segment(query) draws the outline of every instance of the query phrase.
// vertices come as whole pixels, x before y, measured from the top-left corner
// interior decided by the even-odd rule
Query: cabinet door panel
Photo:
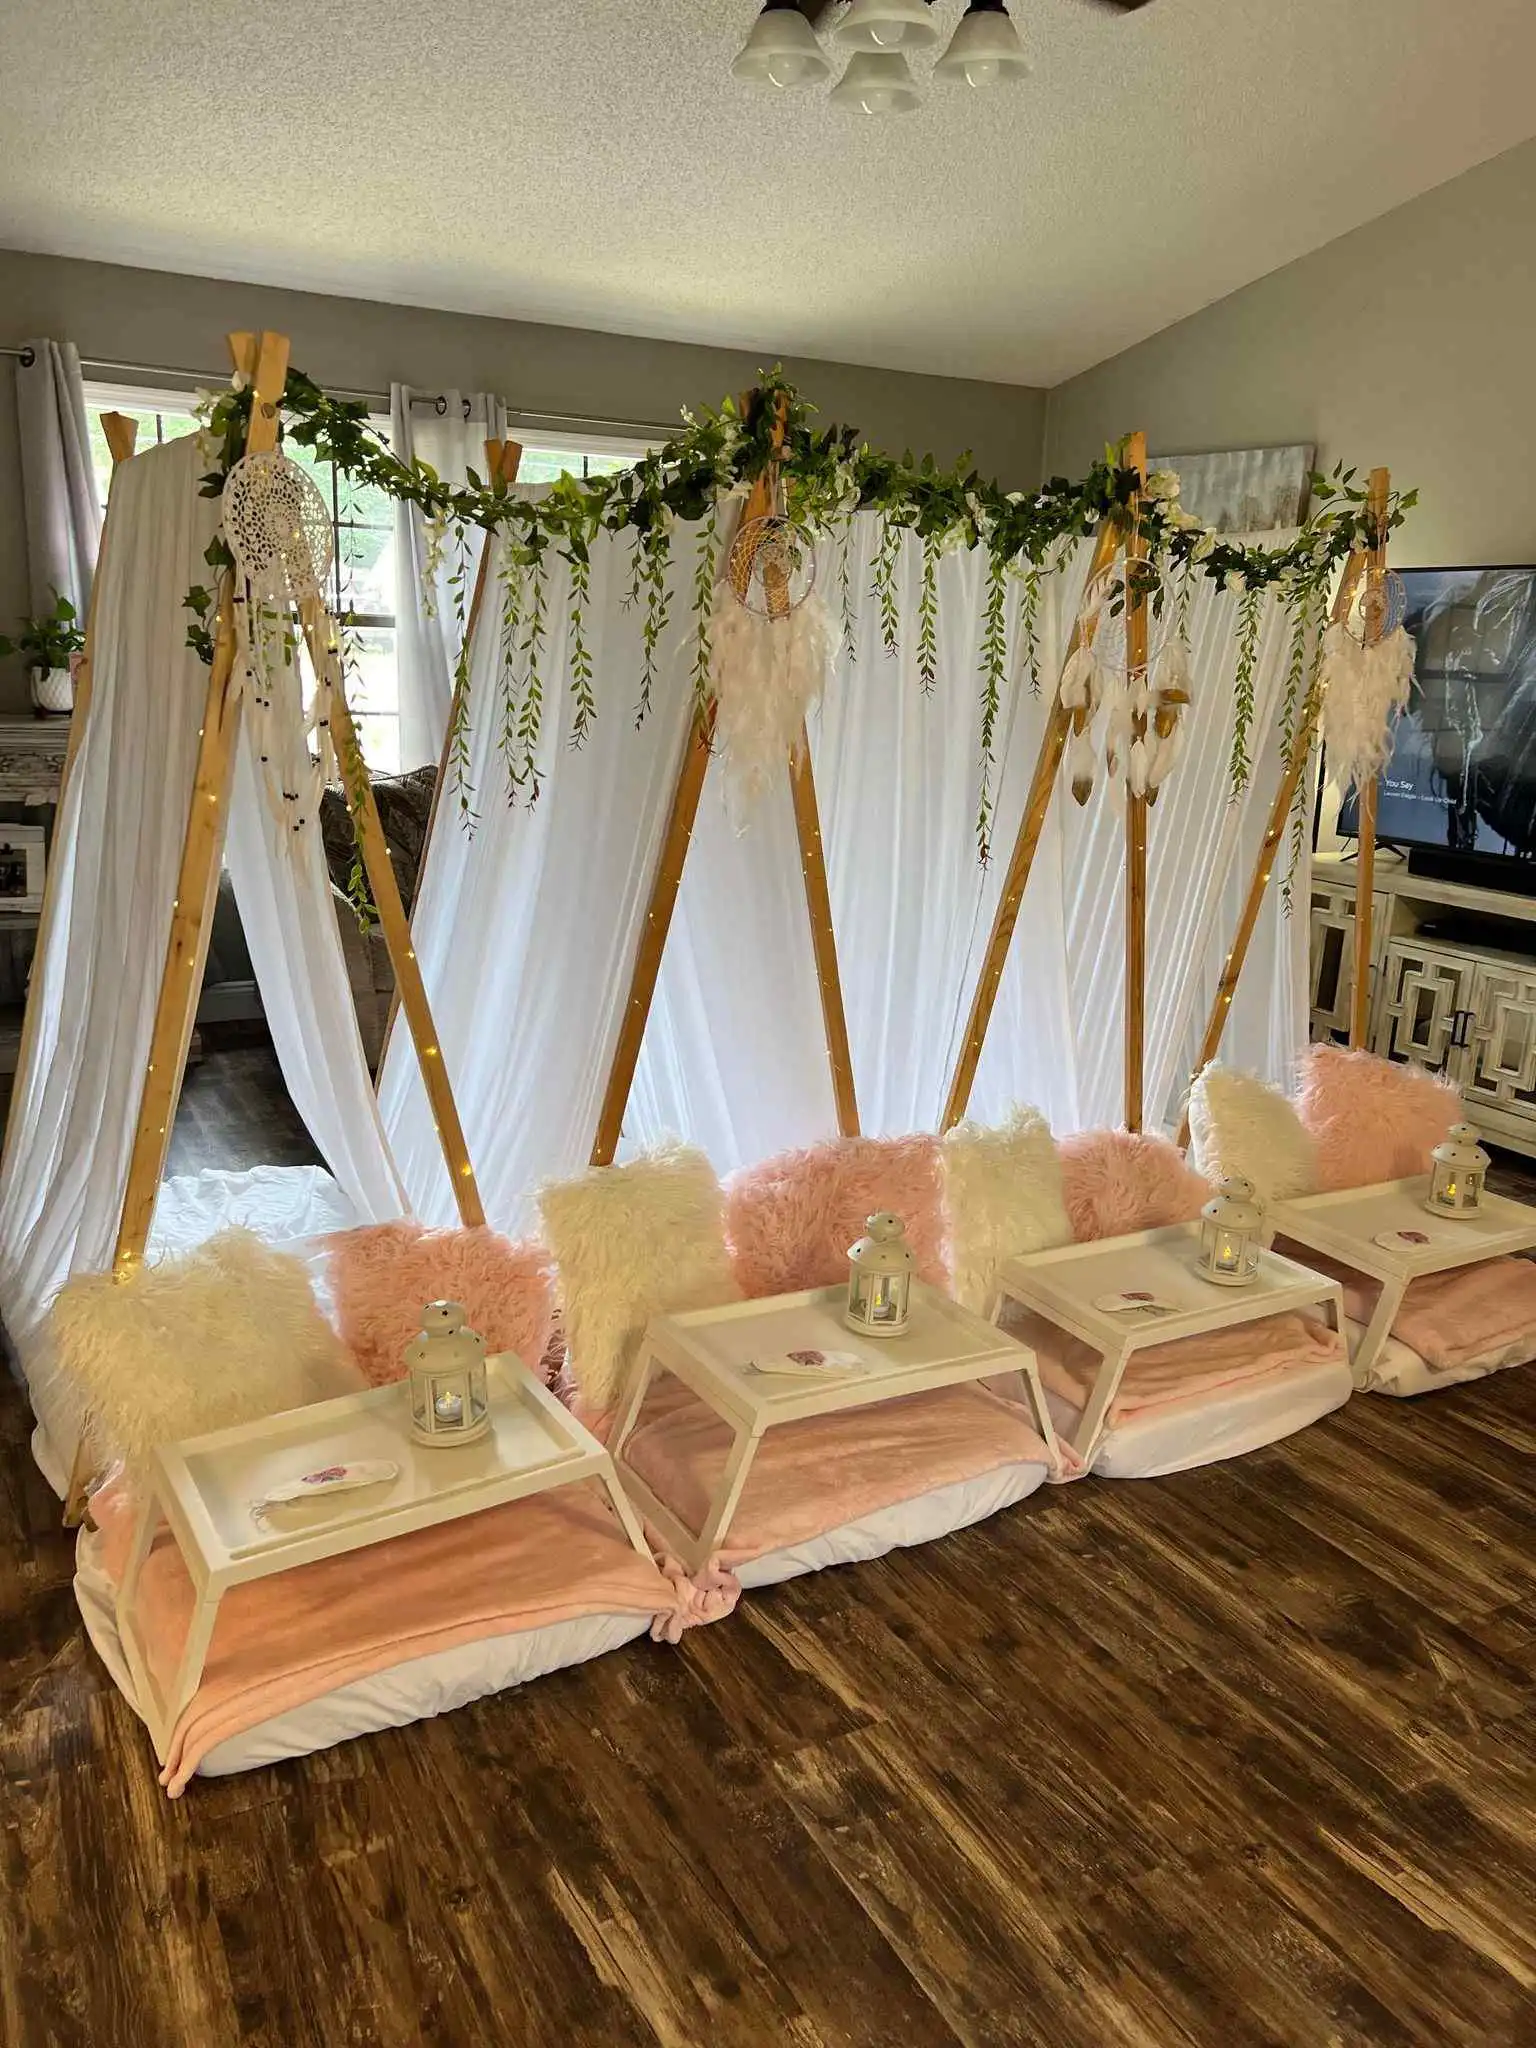
[[[1373,1021],[1372,1047],[1382,1055],[1443,1071],[1454,1061],[1457,1013],[1475,1007],[1473,992],[1474,971],[1472,962],[1404,938],[1393,938],[1386,946],[1382,983]]]
[[[1467,1104],[1495,1105],[1512,1113],[1536,1118],[1536,968],[1482,965],[1476,968],[1470,1005],[1477,1015],[1469,1043],[1467,1070],[1462,1085]]]

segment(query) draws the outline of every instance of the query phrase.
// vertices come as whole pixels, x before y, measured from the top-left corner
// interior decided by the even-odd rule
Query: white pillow
[[[1255,1076],[1213,1062],[1195,1079],[1189,1102],[1192,1161],[1201,1174],[1213,1182],[1235,1174],[1250,1180],[1263,1202],[1288,1200],[1315,1192],[1318,1184],[1316,1145],[1283,1092]]]
[[[707,1156],[695,1149],[671,1145],[618,1166],[595,1169],[572,1181],[545,1185],[538,1194],[544,1235],[557,1264],[570,1371],[587,1408],[598,1413],[610,1412],[622,1396],[646,1326],[653,1315],[722,1304],[739,1297],[726,1245],[722,1192]]]
[[[1073,1234],[1063,1197],[1060,1161],[1046,1119],[1036,1109],[1018,1105],[996,1130],[967,1120],[946,1134],[941,1145],[953,1291],[963,1306],[986,1313],[1000,1268],[1009,1258],[1071,1242]]]

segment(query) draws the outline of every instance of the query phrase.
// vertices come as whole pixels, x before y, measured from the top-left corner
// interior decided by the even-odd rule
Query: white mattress
[[[1349,1366],[1337,1359],[1264,1378],[1236,1391],[1183,1404],[1108,1428],[1087,1468],[1096,1477],[1116,1479],[1158,1478],[1246,1454],[1291,1435],[1345,1404],[1354,1389]],[[1052,1393],[1050,1403],[1059,1433],[1072,1436],[1080,1411]]]
[[[648,1620],[633,1613],[586,1617],[513,1635],[498,1636],[403,1662],[273,1718],[214,1748],[202,1760],[197,1775],[220,1776],[262,1767],[435,1715],[611,1651],[647,1632]],[[737,1569],[743,1588],[762,1587],[833,1565],[866,1561],[893,1549],[935,1540],[1027,1498],[1043,1483],[1047,1470],[1040,1464],[1014,1464],[918,1496],[837,1528],[792,1549],[770,1552]],[[134,1689],[118,1640],[113,1585],[97,1562],[100,1538],[82,1531],[77,1553],[76,1596],[91,1640],[120,1690],[137,1711]]]

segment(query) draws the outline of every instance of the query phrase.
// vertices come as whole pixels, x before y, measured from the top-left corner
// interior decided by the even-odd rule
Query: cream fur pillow
[[[224,1231],[190,1253],[145,1266],[121,1283],[108,1275],[80,1275],[68,1281],[53,1302],[49,1321],[56,1370],[97,1460],[123,1457],[131,1473],[143,1471],[155,1446],[261,1418],[340,1391],[347,1377],[345,1349],[316,1304],[305,1263],[271,1248],[246,1230]]]
[[[1212,1063],[1196,1078],[1189,1101],[1192,1160],[1202,1175],[1213,1182],[1234,1174],[1248,1178],[1265,1202],[1288,1200],[1315,1192],[1319,1183],[1316,1144],[1283,1092],[1250,1074]]]
[[[1072,1242],[1073,1233],[1063,1198],[1060,1160],[1045,1118],[1034,1108],[1018,1105],[999,1129],[965,1121],[946,1134],[941,1145],[953,1291],[962,1305],[985,1314],[1000,1267],[1008,1258]]]
[[[544,1186],[539,1197],[544,1236],[557,1264],[571,1371],[586,1411],[608,1413],[622,1397],[646,1324],[653,1315],[728,1302],[739,1297],[727,1250],[721,1189],[706,1155],[695,1149],[673,1145],[619,1166],[595,1169],[574,1181]]]

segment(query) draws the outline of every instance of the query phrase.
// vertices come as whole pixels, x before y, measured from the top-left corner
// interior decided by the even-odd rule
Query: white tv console
[[[1469,1117],[1496,1143],[1536,1157],[1536,898],[1410,875],[1397,856],[1383,850],[1377,857],[1374,887],[1370,1045],[1378,1053],[1440,1070],[1460,1087]],[[1351,1004],[1357,869],[1352,861],[1328,854],[1314,859],[1311,892],[1311,1035],[1315,1041],[1347,1042]],[[1477,923],[1495,919],[1530,930],[1532,951],[1527,955],[1493,930],[1484,944]],[[1422,932],[1425,924],[1455,912],[1465,914],[1466,929],[1448,937]]]

